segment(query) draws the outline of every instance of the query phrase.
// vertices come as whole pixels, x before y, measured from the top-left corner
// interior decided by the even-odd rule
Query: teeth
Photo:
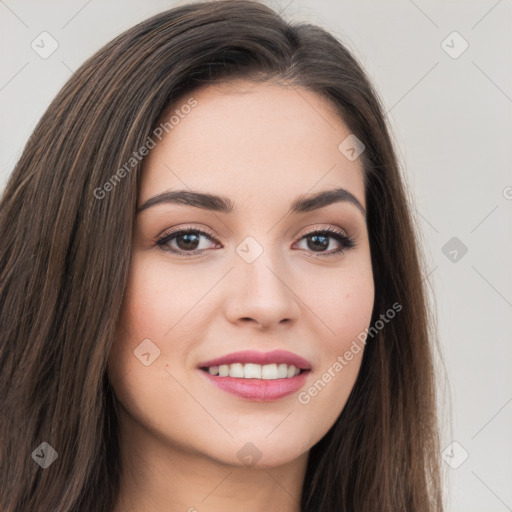
[[[277,374],[278,378],[286,378],[287,376],[288,368],[286,364],[279,364],[277,368]]]
[[[272,364],[262,365],[250,363],[245,364],[239,363],[235,363],[228,365],[222,365],[209,367],[208,372],[213,376],[253,379],[273,380],[293,377],[300,373],[300,369],[293,365],[281,364]]]
[[[244,367],[244,378],[250,379],[253,378],[261,379],[262,375],[262,367],[261,365],[253,364],[245,364]]]
[[[244,367],[245,366],[240,363],[237,363],[229,365],[229,376],[234,377],[240,378],[244,378]]]
[[[288,367],[287,372],[287,378],[292,377],[296,374],[295,373],[296,368],[292,365]]]
[[[270,365],[265,365],[261,367],[261,378],[264,379],[270,380],[277,379],[278,375],[277,366],[276,364],[268,364]]]

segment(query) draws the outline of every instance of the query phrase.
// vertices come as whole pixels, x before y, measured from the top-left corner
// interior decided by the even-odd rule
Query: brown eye
[[[340,231],[329,228],[323,230],[315,231],[307,234],[302,237],[301,240],[306,240],[306,249],[319,255],[320,256],[329,256],[341,253],[355,246],[355,242]],[[331,243],[331,239],[333,239],[338,243],[339,247],[333,250],[327,251]]]
[[[329,236],[324,234],[315,234],[313,235],[309,235],[306,237],[308,248],[314,251],[320,250],[321,251],[328,248],[329,244]]]
[[[176,245],[182,250],[195,250],[199,244],[200,236],[196,233],[186,233],[182,234],[175,235]]]
[[[194,229],[181,229],[166,234],[156,241],[156,244],[164,250],[174,253],[186,256],[190,256],[195,255],[209,248],[214,248],[216,245],[216,241],[208,234],[200,230]],[[202,243],[202,239],[205,239],[213,244],[213,247],[208,247],[208,243]]]

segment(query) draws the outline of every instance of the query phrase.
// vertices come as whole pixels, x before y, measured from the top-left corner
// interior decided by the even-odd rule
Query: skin
[[[299,403],[298,392],[270,403],[242,399],[217,388],[200,374],[198,363],[239,350],[289,350],[307,359],[313,368],[300,392],[309,389],[350,347],[352,343],[370,323],[374,300],[374,285],[365,215],[350,202],[338,202],[311,212],[287,215],[291,203],[297,196],[342,187],[351,192],[366,209],[361,159],[349,161],[337,147],[351,133],[326,99],[304,88],[295,89],[274,83],[255,84],[240,82],[205,87],[192,94],[198,103],[146,156],[139,196],[139,206],[152,197],[168,190],[187,189],[230,197],[238,213],[213,212],[187,205],[159,204],[141,211],[137,216],[129,280],[114,345],[109,358],[109,374],[119,405],[122,475],[117,512],[141,510],[152,512],[283,511],[298,512],[309,449],[330,429],[346,403],[360,368],[362,350],[306,404]],[[337,228],[354,240],[355,246],[338,255],[324,256],[305,235],[325,227]],[[154,241],[169,229],[190,226],[213,235],[214,241],[202,236],[197,250],[176,238],[167,245],[176,250],[202,253],[188,258],[166,251]],[[253,236],[264,252],[249,265],[235,250],[247,236]],[[147,367],[133,354],[143,339],[151,339],[161,354]],[[245,465],[236,453],[250,441],[262,456],[253,465]],[[333,237],[322,253],[329,253],[341,246]]]

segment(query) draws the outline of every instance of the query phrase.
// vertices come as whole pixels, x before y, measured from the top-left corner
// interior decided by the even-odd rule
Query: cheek
[[[348,264],[344,267],[333,272],[317,271],[313,274],[309,272],[306,280],[299,277],[302,289],[300,296],[304,298],[307,308],[303,308],[303,315],[313,315],[312,319],[316,320],[315,326],[319,329],[316,333],[316,338],[320,337],[323,355],[332,358],[334,354],[343,353],[351,344],[370,324],[374,305],[374,297],[375,289],[370,258],[364,254],[359,254],[354,265]],[[309,325],[314,325],[312,320]]]
[[[316,333],[318,352],[321,356],[315,373],[306,387],[298,396],[298,402],[308,411],[323,411],[315,417],[325,431],[332,425],[342,410],[353,388],[359,372],[365,347],[364,334],[370,325],[374,302],[374,284],[371,266],[368,262],[355,269],[349,269],[325,280],[317,281],[319,285],[314,293],[310,292],[307,300],[308,305],[321,321],[316,323],[322,334]]]
[[[191,307],[194,296],[193,289],[183,286],[179,271],[170,272],[168,264],[166,268],[158,261],[134,257],[113,346],[109,355],[108,370],[111,382],[118,399],[131,416],[140,423],[148,426],[155,432],[172,430],[168,421],[164,424],[165,414],[155,414],[155,411],[183,410],[188,404],[171,374],[182,380],[182,375],[178,375],[173,366],[179,368],[183,365],[188,349],[188,342],[182,328],[187,323],[180,321]],[[173,327],[176,323],[181,336],[179,348],[173,344]],[[149,353],[147,366],[144,362],[144,353]]]
[[[359,370],[365,345],[365,333],[370,325],[374,303],[374,284],[371,271],[362,273],[356,272],[346,280],[346,287],[334,297],[328,312],[335,336],[331,336],[325,353],[329,355],[328,368],[331,374],[343,374],[343,379],[338,379],[351,388],[356,380]]]
[[[109,355],[109,372],[113,382],[130,375],[145,373],[144,382],[148,382],[145,378],[155,372],[144,372],[144,366],[136,356],[136,352],[140,346],[146,346],[153,357],[160,351],[160,355],[146,368],[154,370],[162,361],[162,349],[161,342],[166,331],[168,331],[175,321],[167,313],[174,311],[174,304],[169,302],[174,294],[162,295],[161,278],[159,283],[156,274],[150,271],[150,266],[144,264],[143,260],[133,257],[131,269],[117,327],[116,336],[113,346]],[[157,346],[157,350],[145,340],[149,340]],[[117,393],[121,394],[122,390],[118,388]]]
[[[205,275],[200,272],[187,272],[184,280],[184,268],[177,265],[171,265],[162,258],[146,258],[142,257],[135,257],[132,263],[132,269],[123,306],[122,317],[120,324],[128,330],[124,335],[141,339],[154,337],[161,340],[170,338],[175,325],[181,329],[186,322],[182,322],[187,314],[199,301],[204,294],[205,282]]]
[[[134,254],[131,264],[131,269],[117,328],[116,337],[109,356],[109,370],[112,380],[119,379],[125,376],[140,381],[137,387],[132,389],[133,394],[143,392],[141,385],[149,392],[151,387],[159,388],[150,378],[159,372],[161,377],[170,379],[163,369],[169,364],[174,372],[183,371],[188,362],[187,355],[196,338],[201,338],[203,326],[200,321],[202,304],[200,301],[206,290],[215,283],[210,271],[185,273],[184,268],[177,265],[172,266],[163,258]],[[148,366],[144,366],[136,356],[149,351],[151,360],[154,354],[159,354]]]
[[[334,345],[337,350],[346,350],[351,343],[369,326],[373,310],[374,302],[374,284],[370,269],[370,273],[355,273],[347,277],[342,283],[341,289],[337,292],[332,294],[330,303],[325,305],[326,315],[336,336],[332,336]]]

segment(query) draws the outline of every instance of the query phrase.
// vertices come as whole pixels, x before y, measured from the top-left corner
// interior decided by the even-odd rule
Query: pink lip
[[[298,375],[293,377],[273,380],[236,378],[214,376],[203,370],[199,371],[216,386],[225,391],[242,398],[257,401],[274,401],[298,391],[304,384],[311,370],[303,371]]]
[[[222,365],[223,364],[227,365],[235,363],[241,363],[243,364],[250,363],[263,365],[272,363],[292,365],[303,370],[311,370],[311,364],[305,359],[293,353],[283,350],[276,350],[264,353],[255,351],[242,351],[236,352],[214,359],[203,362],[198,365],[198,368],[203,368]],[[230,377],[223,377],[224,380]],[[285,379],[277,379],[279,381]],[[295,377],[289,379],[293,380]]]

